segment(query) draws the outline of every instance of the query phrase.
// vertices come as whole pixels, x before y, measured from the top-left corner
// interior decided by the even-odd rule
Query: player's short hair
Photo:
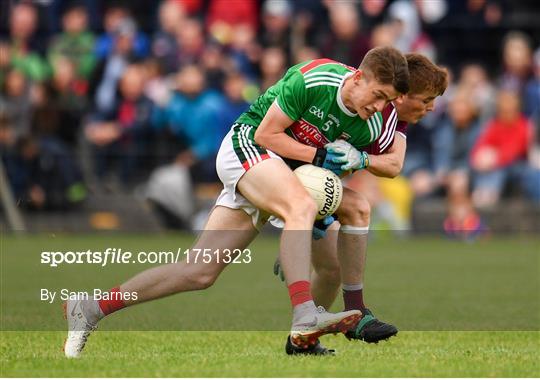
[[[439,96],[443,94],[448,85],[448,73],[446,69],[436,65],[423,55],[416,53],[409,53],[405,55],[408,65],[410,78],[409,87],[409,94],[416,94],[429,93]]]
[[[370,50],[365,56],[360,65],[359,69],[371,74],[379,82],[383,84],[391,84],[399,92],[403,94],[407,93],[409,90],[409,72],[407,62],[403,54],[397,49],[390,47],[378,47]]]

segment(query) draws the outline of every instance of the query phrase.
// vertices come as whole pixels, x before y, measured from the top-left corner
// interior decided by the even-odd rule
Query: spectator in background
[[[524,114],[529,117],[533,123],[533,138],[529,147],[528,158],[528,164],[525,169],[524,178],[524,186],[531,199],[540,205],[540,48],[538,48],[534,56],[534,72],[535,76],[527,83],[523,100],[524,104]]]
[[[372,31],[371,36],[370,43],[371,41],[371,46],[394,46],[396,43],[396,29],[391,24],[387,23],[383,23],[374,27]]]
[[[159,8],[159,30],[154,34],[152,42],[152,55],[159,63],[164,74],[169,74],[173,72],[177,69],[177,60],[180,48],[177,42],[177,36],[186,18],[184,9],[181,2],[173,0],[167,0],[162,2]]]
[[[392,26],[395,30],[396,41],[394,46],[404,52],[416,52],[427,56],[430,60],[435,61],[435,47],[427,34],[423,32],[418,10],[416,6],[412,1],[406,0],[397,0],[390,5],[388,12]]]
[[[360,12],[362,23],[366,31],[372,31],[375,26],[383,23],[384,21],[385,12],[384,12],[388,2],[387,0],[376,0],[372,1],[364,1],[360,2]],[[332,0],[322,0],[326,3]]]
[[[95,53],[98,60],[105,60],[109,55],[114,54],[117,44],[116,40],[119,36],[118,31],[122,24],[127,20],[130,22],[135,23],[131,17],[128,9],[118,4],[114,4],[106,9],[103,22],[105,33],[98,38],[96,42]],[[150,45],[148,38],[145,34],[134,29],[132,39],[133,39],[132,46],[132,53],[135,58],[140,59],[147,57],[149,55]]]
[[[95,102],[97,111],[102,114],[109,114],[117,101],[117,84],[127,66],[137,60],[135,49],[135,43],[137,34],[135,22],[130,19],[123,19],[117,26],[114,35],[114,49],[100,62],[95,71],[94,75],[95,79],[91,80],[92,84],[97,84],[97,88],[90,93],[95,93]]]
[[[16,146],[16,154],[14,162],[15,171],[11,173],[10,180],[13,188],[17,203],[32,209],[66,209],[75,206],[84,200],[87,194],[86,189],[82,181],[82,175],[74,159],[66,148],[56,140],[51,138],[36,139],[30,136],[24,136],[18,139]]]
[[[39,44],[36,42],[35,33],[37,26],[37,13],[35,8],[29,3],[21,3],[16,5],[12,8],[9,20],[10,44],[9,49],[4,49],[10,55],[10,63],[24,74],[28,78],[35,81],[41,81],[46,79],[50,75],[50,71],[46,61],[42,58]]]
[[[179,30],[177,36],[177,43],[179,47],[178,54],[176,58],[176,68],[189,64],[199,63],[202,57],[205,47],[206,41],[202,22],[196,19],[186,19]]]
[[[261,49],[256,40],[256,30],[248,24],[240,24],[233,31],[228,54],[231,59],[235,70],[242,72],[245,75],[252,81],[257,81],[259,77],[257,69],[261,54]]]
[[[52,80],[44,84],[37,85],[34,91],[34,111],[32,117],[32,131],[39,136],[53,136],[59,139],[70,147],[76,147],[78,139],[81,120],[87,110],[86,87],[86,83],[82,83],[77,79],[74,64],[67,58],[60,57],[55,61],[54,68],[54,72]]]
[[[484,67],[479,64],[473,63],[464,66],[461,71],[459,81],[459,86],[469,90],[469,101],[475,102],[475,105],[479,112],[479,116],[482,122],[493,115],[495,111],[495,107],[496,89],[490,81]]]
[[[187,65],[180,70],[177,77],[178,89],[175,93],[166,107],[158,109],[153,113],[153,123],[158,132],[168,133],[176,137],[177,146],[172,148],[176,163],[184,167],[190,168],[193,181],[198,182],[216,182],[215,159],[220,143],[219,118],[223,108],[223,100],[220,95],[206,88],[204,72],[197,65]]]
[[[496,116],[488,122],[475,145],[471,155],[471,166],[477,172],[473,193],[473,202],[478,207],[487,207],[496,205],[507,182],[511,178],[523,180],[522,173],[526,157],[532,138],[532,126],[529,120],[521,113],[519,97],[517,93],[502,89],[497,96],[497,105]]]
[[[435,147],[433,139],[433,134],[434,130],[441,120],[439,115],[428,114],[426,117],[413,127],[408,129],[407,144],[407,153],[403,169],[403,173],[409,180],[412,191],[417,198],[425,198],[431,196],[440,186],[439,180],[435,175],[433,164],[433,158]]]
[[[153,104],[159,107],[164,107],[169,102],[171,95],[172,81],[171,76],[164,76],[162,72],[162,67],[156,59],[147,59],[141,66],[143,70],[145,78],[145,87],[144,92],[145,96],[151,100]]]
[[[204,49],[200,62],[206,74],[208,87],[217,91],[223,91],[224,82],[226,78],[227,72],[234,71],[234,65],[230,58],[226,55],[222,46],[215,43],[208,43]]]
[[[261,79],[260,77],[261,91],[263,92],[279,80],[285,72],[287,67],[285,52],[281,49],[276,47],[272,47],[264,49],[261,56],[260,65]]]
[[[535,51],[533,63],[534,63],[534,77],[529,80],[525,87],[524,95],[523,100],[524,105],[523,109],[526,116],[530,117],[536,124],[536,130],[537,134],[540,133],[540,62],[540,47]]]
[[[219,114],[221,121],[219,126],[220,128],[218,132],[221,140],[225,136],[230,129],[232,125],[241,114],[248,109],[250,104],[246,100],[246,93],[248,90],[248,84],[245,77],[241,74],[236,72],[232,72],[227,75],[224,84],[224,96],[225,94],[223,109]]]
[[[9,116],[0,107],[0,159],[1,159],[5,169],[7,177],[12,187],[15,187],[14,181],[17,181],[16,153],[15,150],[16,137],[14,127]]]
[[[329,12],[331,29],[331,33],[321,46],[321,52],[323,56],[342,62],[351,66],[356,67],[370,48],[370,43],[369,38],[362,33],[357,9],[353,3],[343,2],[332,2],[329,6]]]
[[[539,47],[534,55],[534,78],[530,80],[525,88],[525,93],[524,100],[525,105],[524,109],[525,115],[529,116],[533,122],[534,127],[533,140],[529,148],[528,164],[525,169],[523,186],[531,199],[540,204],[540,49]]]
[[[291,22],[291,46],[290,53],[293,55],[304,46],[318,46],[322,34],[327,32],[328,28],[327,23],[328,17],[327,8],[322,1],[300,0],[295,0],[290,2],[293,8],[293,18]]]
[[[0,94],[0,110],[10,122],[13,127],[13,131],[16,137],[26,134],[30,132],[30,127],[32,111],[32,105],[30,97],[31,90],[28,81],[22,72],[17,69],[13,68],[7,72]]]
[[[88,29],[88,17],[86,9],[81,5],[74,5],[66,10],[62,18],[63,32],[55,36],[49,46],[48,53],[49,66],[54,67],[59,59],[68,58],[74,66],[76,77],[87,80],[89,78],[95,65],[96,61],[94,54],[94,36]]]
[[[93,148],[95,161],[95,173],[99,180],[104,180],[113,165],[118,164],[117,175],[111,179],[111,186],[116,186],[115,180],[120,179],[120,186],[127,186],[133,183],[135,175],[142,173],[136,171],[146,150],[152,110],[152,102],[144,95],[145,77],[142,68],[137,65],[129,65],[122,75],[119,88],[120,96],[110,113],[95,114],[95,120],[86,127],[86,136]]]
[[[434,166],[436,176],[445,187],[447,195],[447,211],[448,215],[444,223],[445,232],[451,236],[466,238],[472,237],[483,229],[482,223],[473,206],[470,195],[470,180],[471,176],[469,164],[469,157],[473,146],[480,132],[480,109],[476,103],[471,101],[471,89],[461,86],[453,93],[448,107],[447,118],[434,132],[434,143],[435,147]]]
[[[5,82],[5,76],[11,67],[10,45],[6,41],[0,40],[0,86],[3,86]]]
[[[230,44],[234,37],[232,36],[237,32],[234,30],[241,26],[244,28],[256,31],[258,27],[258,15],[257,2],[252,1],[209,0],[208,11],[206,19],[206,26],[210,36],[221,44],[226,45]]]
[[[262,21],[262,31],[259,35],[259,43],[264,47],[277,47],[283,49],[288,56],[291,52],[291,43],[290,38],[291,32],[292,10],[293,12],[292,6],[288,0],[266,0],[263,5],[261,17]]]
[[[184,9],[185,13],[191,17],[198,17],[200,16],[203,9],[204,4],[204,0],[171,0],[178,4]]]
[[[437,154],[437,147],[435,135],[435,131],[446,119],[448,104],[456,85],[452,82],[453,80],[452,72],[448,69],[448,78],[449,84],[444,94],[437,99],[437,107],[420,120],[415,126],[408,129],[407,138],[407,153],[402,172],[409,180],[410,186],[416,198],[425,198],[435,195],[436,191],[440,189],[442,177],[436,175],[435,171],[434,158]]]
[[[421,18],[422,22],[428,25],[431,24],[435,24],[439,22],[447,15],[448,11],[448,7],[447,0],[431,1],[418,0],[414,0],[414,3],[418,11],[418,13]]]
[[[293,52],[293,65],[311,60],[317,59],[321,57],[321,53],[315,47],[309,46],[306,45]]]
[[[503,72],[501,76],[499,85],[504,89],[516,92],[522,97],[525,85],[531,77],[532,71],[532,51],[531,42],[529,36],[521,32],[515,31],[511,31],[505,37],[503,43]]]

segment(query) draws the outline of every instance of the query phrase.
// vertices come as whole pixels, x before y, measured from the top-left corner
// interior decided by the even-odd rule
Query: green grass
[[[66,360],[60,350],[63,334],[56,332],[11,332],[2,334],[2,376],[103,377],[331,377],[540,377],[538,359],[540,352],[539,344],[540,334],[536,332],[404,332],[391,340],[377,345],[368,345],[362,342],[350,342],[339,336],[323,337],[324,343],[339,350],[336,357],[288,357],[283,353],[284,333],[274,332],[97,332],[89,342],[84,356],[76,360]]]
[[[108,246],[127,250],[174,250],[189,247],[194,237],[182,235],[102,235],[68,236],[39,235],[20,239],[6,235],[0,238],[1,288],[0,310],[1,376],[98,376],[169,376],[340,377],[445,376],[458,377],[497,376],[506,377],[539,376],[540,338],[540,239],[528,237],[499,238],[467,244],[434,237],[403,240],[377,238],[370,242],[366,290],[367,303],[381,319],[394,323],[402,330],[397,337],[378,345],[350,342],[340,336],[323,337],[323,344],[338,350],[336,357],[287,357],[282,347],[290,321],[290,306],[284,285],[272,275],[272,265],[278,249],[278,240],[272,236],[262,236],[252,247],[253,263],[229,266],[213,287],[205,291],[181,294],[121,311],[102,321],[99,332],[92,336],[81,360],[66,360],[61,351],[65,323],[61,317],[59,301],[49,304],[39,301],[39,288],[80,290],[98,288],[107,289],[122,282],[149,265],[132,264],[101,267],[94,265],[72,265],[50,268],[39,263],[40,252],[52,250],[105,250]],[[339,300],[333,309],[342,308]]]

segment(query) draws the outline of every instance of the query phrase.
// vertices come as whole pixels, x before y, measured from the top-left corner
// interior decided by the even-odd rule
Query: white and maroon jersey
[[[395,135],[397,133],[401,134],[406,139],[407,127],[407,122],[399,121],[397,115],[397,111],[394,105],[390,103],[382,110],[383,123],[381,132],[378,138],[362,150],[366,151],[369,154],[378,155],[382,154],[392,146],[394,141]]]

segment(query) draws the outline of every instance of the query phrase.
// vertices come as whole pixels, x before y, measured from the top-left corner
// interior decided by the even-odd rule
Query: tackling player
[[[195,247],[220,252],[226,249],[243,249],[252,241],[269,215],[279,216],[285,223],[280,246],[280,259],[286,276],[293,312],[290,343],[297,347],[313,346],[321,335],[333,332],[344,332],[356,326],[362,313],[354,310],[333,314],[315,306],[310,290],[311,231],[317,210],[316,204],[281,157],[314,164],[338,172],[368,167],[368,155],[355,149],[343,151],[343,141],[347,140],[356,147],[366,146],[378,138],[383,127],[380,113],[389,102],[408,91],[409,76],[406,59],[397,49],[387,47],[370,50],[357,70],[326,58],[292,66],[283,78],[259,97],[246,113],[242,114],[224,139],[217,158],[217,170],[224,188]],[[227,264],[223,257],[215,257],[211,263],[197,262],[194,257],[181,263],[160,266],[140,273],[119,287],[111,289],[109,300],[68,301],[66,305],[69,331],[64,350],[67,357],[78,357],[89,335],[101,318],[124,307],[184,291],[209,288]],[[361,256],[365,255],[367,226],[357,210],[359,196],[353,190],[345,190],[343,203],[336,213],[342,222],[339,234],[341,273],[353,282],[358,281],[360,273],[356,266]],[[137,300],[123,300],[116,296],[125,292],[138,294]]]
[[[406,54],[410,77],[409,92],[393,104],[389,104],[383,111],[383,129],[378,139],[362,150],[369,153],[369,166],[365,169],[377,176],[394,178],[399,174],[404,162],[406,147],[406,132],[408,123],[416,124],[428,112],[433,111],[435,98],[442,95],[448,85],[448,75],[445,69],[437,66],[422,54]],[[365,263],[365,256],[357,263],[361,274],[360,281],[354,283],[348,282],[340,273],[337,233],[333,232],[326,235],[324,229],[333,222],[330,217],[322,229],[316,230],[315,237],[321,238],[313,241],[312,259],[313,271],[311,279],[313,297],[317,304],[329,308],[334,301],[341,285],[345,310],[357,309],[362,311],[363,317],[356,328],[346,333],[347,338],[363,340],[370,343],[389,338],[397,333],[397,329],[392,325],[383,323],[377,320],[365,305],[363,299],[363,282]],[[369,203],[365,199],[358,208],[367,224],[369,224],[370,214]],[[321,354],[321,347],[316,345],[302,351],[308,354]],[[293,353],[294,349],[287,342],[287,351]],[[337,229],[340,223],[335,223],[330,229]]]

